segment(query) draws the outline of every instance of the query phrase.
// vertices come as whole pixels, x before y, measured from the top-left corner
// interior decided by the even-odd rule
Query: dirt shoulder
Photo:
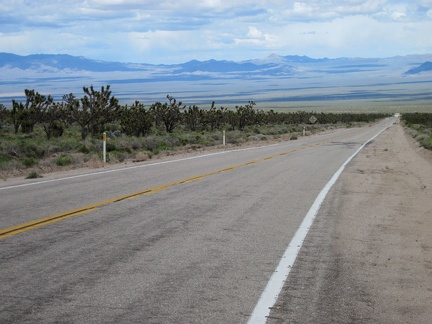
[[[419,147],[404,131],[400,124],[395,124],[368,145],[362,151],[347,167],[327,197],[304,244],[281,295],[271,314],[271,318],[267,323],[431,323],[432,313],[432,153]]]

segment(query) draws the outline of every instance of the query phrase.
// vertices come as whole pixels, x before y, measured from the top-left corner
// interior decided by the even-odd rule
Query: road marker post
[[[106,160],[106,132],[104,132],[103,135],[103,166],[105,166]]]
[[[224,129],[223,131],[223,146],[227,145],[226,144],[226,134]]]

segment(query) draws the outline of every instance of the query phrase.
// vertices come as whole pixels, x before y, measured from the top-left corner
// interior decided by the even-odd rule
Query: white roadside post
[[[225,130],[223,130],[223,146],[225,146],[226,142],[226,137]]]
[[[104,132],[103,135],[103,164],[105,167],[106,159],[106,132]]]

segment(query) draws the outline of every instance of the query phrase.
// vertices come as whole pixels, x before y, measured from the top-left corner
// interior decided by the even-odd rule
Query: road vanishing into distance
[[[0,323],[264,323],[268,314],[256,310],[266,288],[294,236],[319,195],[342,165],[366,143],[394,122],[392,117],[371,126],[338,130],[331,133],[260,147],[215,152],[203,155],[148,162],[134,166],[65,178],[31,180],[16,186],[0,185]],[[269,291],[276,299],[278,292]]]

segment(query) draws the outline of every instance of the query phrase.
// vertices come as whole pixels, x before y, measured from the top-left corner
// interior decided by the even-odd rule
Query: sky
[[[98,0],[77,1],[68,0],[2,0],[0,8],[0,51],[21,55],[40,54],[66,54],[107,61],[164,64],[182,63],[195,59],[201,61],[211,59],[237,61],[264,58],[271,54],[284,55],[306,55],[313,58],[360,57],[390,57],[399,55],[432,54],[432,0],[305,0],[301,1],[277,0]]]

